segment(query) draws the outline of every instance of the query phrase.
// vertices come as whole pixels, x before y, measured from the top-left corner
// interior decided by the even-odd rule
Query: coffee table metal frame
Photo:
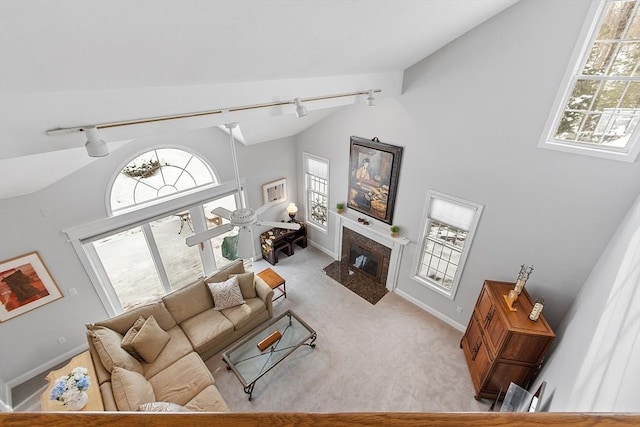
[[[303,344],[315,349],[317,334],[312,328],[291,310],[288,310],[243,339],[229,350],[223,353],[223,360],[227,366],[227,369],[232,371],[243,385],[245,393],[249,395],[248,401],[252,401],[252,393],[257,381]],[[257,348],[257,344],[272,333],[272,327],[277,324],[281,329],[282,338],[273,344],[269,348],[262,352]],[[263,360],[262,367],[256,370],[252,376],[247,379],[238,365],[244,362],[251,363],[256,363]],[[291,342],[289,337],[297,332],[301,326],[305,331],[300,337]],[[287,320],[283,324],[282,320],[286,318]]]

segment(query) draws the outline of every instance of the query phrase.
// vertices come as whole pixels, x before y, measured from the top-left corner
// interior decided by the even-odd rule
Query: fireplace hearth
[[[387,293],[386,284],[391,254],[391,249],[346,227],[342,231],[342,242],[341,261],[335,261],[323,270],[329,276],[368,301],[374,304]]]

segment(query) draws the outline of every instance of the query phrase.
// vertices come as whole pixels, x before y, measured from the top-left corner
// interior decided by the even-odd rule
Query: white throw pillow
[[[224,282],[216,283],[209,283],[207,284],[213,297],[215,310],[221,310],[240,305],[245,303],[242,296],[238,281],[238,276],[233,276]]]

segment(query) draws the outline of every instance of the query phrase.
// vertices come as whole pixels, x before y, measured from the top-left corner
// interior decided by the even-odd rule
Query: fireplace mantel
[[[405,237],[392,237],[390,234],[389,226],[362,214],[358,215],[357,212],[347,209],[344,213],[338,213],[333,210],[329,211],[336,217],[335,226],[335,253],[339,262],[341,259],[342,237],[342,230],[344,226],[391,249],[391,257],[389,265],[389,269],[386,281],[386,287],[390,292],[395,289],[404,247],[411,241]],[[358,222],[358,218],[364,218],[369,222],[369,226]]]

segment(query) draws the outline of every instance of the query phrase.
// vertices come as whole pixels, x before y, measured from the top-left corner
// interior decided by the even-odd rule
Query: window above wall
[[[631,162],[635,161],[640,150],[640,2],[636,0],[603,0],[595,2],[590,12],[578,45],[564,79],[559,93],[549,118],[539,147]]]
[[[170,148],[158,148],[139,155],[128,163],[117,175],[111,188],[109,206],[113,214],[118,214],[166,199],[179,196],[187,192],[204,186],[219,183],[210,166],[203,160],[194,154],[180,149]]]

